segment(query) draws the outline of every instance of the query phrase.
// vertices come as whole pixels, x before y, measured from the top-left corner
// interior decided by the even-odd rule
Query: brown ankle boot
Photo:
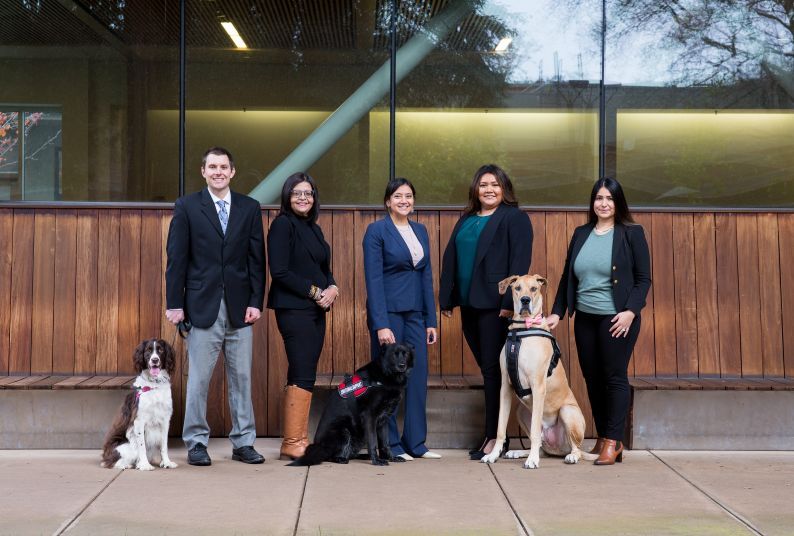
[[[293,460],[302,456],[308,444],[308,419],[312,396],[311,392],[293,385],[287,385],[283,403],[283,413],[282,430],[284,438],[280,450],[280,460]]]
[[[589,452],[589,454],[600,454],[601,450],[602,450],[605,439],[601,437],[598,437],[596,442],[594,446]]]
[[[616,462],[622,462],[622,454],[624,449],[621,441],[619,441],[608,439],[604,439],[603,447],[597,460],[594,461],[594,465],[612,465]]]

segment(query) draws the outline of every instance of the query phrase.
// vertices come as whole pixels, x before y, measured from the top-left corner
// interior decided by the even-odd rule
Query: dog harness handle
[[[561,356],[561,352],[555,337],[549,332],[543,329],[535,328],[520,330],[509,330],[507,340],[505,345],[506,353],[506,364],[509,378],[514,391],[518,397],[523,398],[532,394],[531,388],[522,386],[518,372],[518,359],[521,343],[521,339],[533,336],[545,337],[551,341],[553,349],[553,353],[547,373],[547,377],[551,375],[556,367]]]

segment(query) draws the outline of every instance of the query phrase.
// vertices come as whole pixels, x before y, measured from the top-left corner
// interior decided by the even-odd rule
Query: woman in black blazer
[[[551,329],[555,328],[566,311],[575,318],[574,331],[579,360],[587,388],[598,439],[591,453],[600,454],[595,465],[611,465],[622,460],[623,436],[630,397],[627,368],[640,328],[640,315],[651,283],[649,250],[642,227],[633,221],[621,185],[613,178],[602,178],[595,183],[591,193],[588,223],[575,230],[568,249],[565,265],[552,310],[547,322]]]
[[[531,261],[533,234],[529,218],[520,210],[508,175],[495,164],[481,166],[475,174],[469,190],[469,200],[463,215],[456,225],[444,253],[439,295],[441,313],[449,318],[454,307],[460,305],[463,333],[483,375],[485,403],[485,438],[481,445],[469,452],[471,459],[479,460],[493,448],[497,431],[501,377],[499,357],[507,335],[507,319],[514,313],[511,293],[499,295],[498,283],[511,275],[523,275],[528,272]]]
[[[323,347],[326,324],[325,314],[339,294],[330,270],[331,252],[316,221],[319,210],[319,201],[315,181],[307,173],[295,173],[286,180],[282,189],[280,214],[273,220],[267,239],[269,268],[272,279],[266,307],[274,310],[279,331],[284,341],[288,362],[287,383],[283,407],[284,411],[282,425],[284,438],[280,451],[281,459],[293,459],[302,456],[308,443],[308,418],[318,362]]]

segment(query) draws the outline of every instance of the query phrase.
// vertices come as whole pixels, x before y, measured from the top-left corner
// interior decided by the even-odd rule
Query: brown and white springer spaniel
[[[177,464],[169,460],[167,448],[169,425],[172,412],[172,401],[170,376],[175,370],[175,353],[171,345],[160,339],[143,340],[136,349],[133,358],[135,369],[139,374],[134,383],[132,392],[128,394],[105,439],[102,456],[102,466],[108,468],[154,470],[152,463],[156,463],[159,457],[159,466],[165,468],[176,468]]]

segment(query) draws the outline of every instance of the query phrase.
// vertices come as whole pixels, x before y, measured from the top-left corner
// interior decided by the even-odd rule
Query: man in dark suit
[[[188,449],[188,464],[204,466],[212,464],[206,449],[210,432],[206,417],[208,388],[220,350],[224,349],[229,401],[232,417],[232,427],[229,437],[233,445],[232,459],[253,464],[263,463],[265,458],[252,448],[256,435],[251,390],[252,336],[251,325],[260,318],[264,299],[265,267],[264,237],[260,205],[256,200],[230,190],[229,185],[235,171],[232,155],[225,149],[213,146],[203,156],[201,172],[207,183],[207,189],[177,199],[167,241],[166,291],[167,295],[167,319],[175,325],[188,318],[193,326],[188,336],[189,371],[183,433],[183,439]]]

